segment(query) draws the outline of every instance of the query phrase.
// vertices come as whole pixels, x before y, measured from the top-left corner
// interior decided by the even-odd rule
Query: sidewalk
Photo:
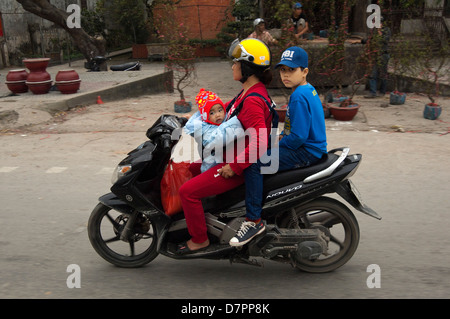
[[[168,92],[159,77],[164,73],[164,63],[144,61],[141,71],[108,72],[87,72],[82,61],[76,61],[71,66],[65,65],[49,67],[48,71],[54,80],[58,70],[72,68],[78,72],[82,80],[80,90],[74,94],[62,94],[58,91],[53,91],[43,95],[34,95],[30,92],[12,97],[4,82],[8,69],[0,70],[0,133],[23,131],[43,132],[50,123],[56,123],[54,133],[77,131],[145,131],[161,114],[174,113],[173,103],[179,99],[178,92]],[[450,99],[442,97],[438,100],[443,109],[441,116],[435,121],[423,119],[424,105],[430,101],[426,96],[412,93],[408,94],[405,105],[389,105],[389,94],[373,99],[366,99],[362,96],[368,92],[360,92],[353,99],[362,106],[355,118],[349,122],[336,121],[332,118],[326,119],[327,130],[409,132],[420,133],[447,134],[450,129]],[[187,100],[192,102],[201,87],[214,91],[225,101],[232,99],[241,89],[241,83],[233,80],[229,61],[217,59],[207,59],[196,64],[196,80],[183,90]],[[281,89],[270,89],[270,94],[279,107],[288,102]],[[98,95],[105,104],[96,104]],[[109,65],[126,62],[110,61]],[[55,112],[64,113],[55,119]],[[76,106],[88,106],[81,108],[73,108]],[[193,106],[192,113],[197,110]]]
[[[66,111],[75,106],[96,104],[99,96],[104,103],[144,94],[160,93],[168,91],[164,85],[165,79],[164,63],[145,63],[139,71],[120,71],[90,72],[84,68],[84,61],[80,60],[61,65],[49,66],[47,70],[54,83],[56,75],[60,70],[73,69],[80,75],[81,83],[79,91],[74,94],[61,94],[54,85],[48,94],[36,95],[31,92],[15,95],[8,89],[5,83],[8,72],[13,69],[18,69],[26,67],[13,67],[5,69],[0,69],[0,113],[5,117],[10,116],[17,119],[16,127],[41,123],[52,118],[52,114],[62,111]],[[124,63],[129,61],[109,61],[108,65]],[[6,120],[2,121],[0,117],[0,124],[5,125]]]

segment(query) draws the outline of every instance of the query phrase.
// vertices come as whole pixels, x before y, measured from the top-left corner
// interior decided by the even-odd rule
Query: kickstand
[[[246,264],[259,267],[264,267],[264,263],[260,262],[255,259],[250,260],[249,258],[244,258],[237,256],[232,256],[234,257],[230,257],[230,264],[235,263],[239,263]]]

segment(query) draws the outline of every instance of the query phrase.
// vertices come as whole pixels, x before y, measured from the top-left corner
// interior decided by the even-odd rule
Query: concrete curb
[[[173,71],[169,71],[163,73],[138,80],[125,83],[112,87],[90,92],[70,98],[55,102],[53,102],[39,106],[39,109],[50,113],[54,113],[62,111],[66,111],[77,106],[84,106],[94,104],[96,104],[98,96],[101,96],[102,102],[108,102],[147,94],[168,93],[173,93]]]

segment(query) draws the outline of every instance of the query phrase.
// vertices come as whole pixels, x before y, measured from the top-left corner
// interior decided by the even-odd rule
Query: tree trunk
[[[94,57],[100,55],[105,55],[106,51],[105,40],[92,37],[85,32],[82,28],[68,28],[67,23],[68,13],[54,6],[47,0],[17,0],[25,10],[36,15],[52,22],[67,31],[74,41],[78,48],[85,58],[89,61]]]
[[[366,20],[367,15],[366,11],[367,7],[367,1],[356,1],[356,3],[353,8],[352,13],[352,30],[355,35],[364,36],[366,36],[367,31]]]

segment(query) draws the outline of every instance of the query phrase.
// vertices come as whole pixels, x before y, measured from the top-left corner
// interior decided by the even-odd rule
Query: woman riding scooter
[[[235,40],[229,50],[229,54],[233,59],[233,80],[242,82],[242,91],[232,100],[226,103],[227,119],[233,116],[237,116],[249,138],[245,140],[244,149],[236,149],[232,161],[225,162],[226,154],[223,162],[194,177],[183,185],[179,190],[186,222],[191,239],[178,245],[177,254],[187,254],[206,249],[210,244],[207,234],[207,230],[202,202],[202,198],[220,194],[232,189],[244,183],[244,169],[251,165],[250,159],[254,160],[259,158],[259,154],[263,154],[267,147],[272,124],[272,114],[269,105],[271,100],[267,91],[266,86],[272,81],[272,75],[270,70],[271,58],[270,50],[265,43],[257,39],[246,39],[241,41]],[[234,145],[241,145],[241,142]],[[258,150],[263,147],[263,151]]]

